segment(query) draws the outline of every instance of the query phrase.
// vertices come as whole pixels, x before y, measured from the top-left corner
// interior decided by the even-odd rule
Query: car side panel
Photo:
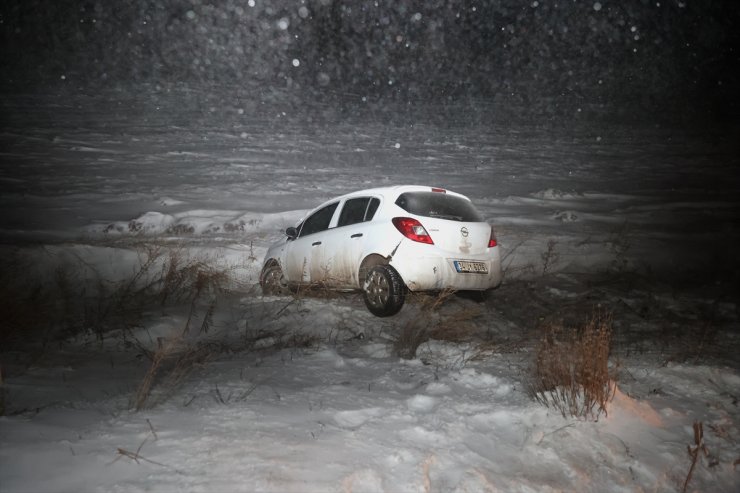
[[[310,265],[313,247],[312,244],[316,235],[311,235],[304,237],[295,239],[286,243],[281,262],[285,279],[290,283],[306,283],[310,281]]]
[[[357,270],[361,261],[361,256],[367,223],[357,223],[357,224],[333,228],[323,233],[321,250],[316,250],[312,259],[312,266],[317,265],[316,273],[312,269],[312,281],[319,281],[325,285],[342,289],[352,289],[357,287]]]

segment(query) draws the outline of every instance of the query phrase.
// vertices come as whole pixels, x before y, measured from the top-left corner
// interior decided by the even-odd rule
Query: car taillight
[[[442,188],[433,187],[431,190],[432,192],[439,193],[446,193],[446,190]]]
[[[493,227],[491,227],[490,239],[489,240],[488,244],[488,248],[496,247],[497,246],[497,242],[494,231]]]
[[[392,219],[392,222],[397,229],[406,237],[417,242],[429,244],[434,244],[433,240],[421,223],[416,219],[405,217],[397,217]]]

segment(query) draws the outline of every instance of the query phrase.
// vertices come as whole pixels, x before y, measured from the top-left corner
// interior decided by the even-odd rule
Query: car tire
[[[403,306],[405,301],[406,288],[401,277],[393,267],[386,265],[377,265],[368,271],[367,275],[363,284],[363,295],[366,306],[371,313],[379,317],[385,317],[397,314]]]
[[[265,267],[262,272],[260,279],[263,295],[285,295],[289,293],[288,287],[286,283],[281,269],[278,264],[272,264]]]

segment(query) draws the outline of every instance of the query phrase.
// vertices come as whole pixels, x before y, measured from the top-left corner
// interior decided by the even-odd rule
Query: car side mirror
[[[298,230],[294,227],[288,227],[285,232],[289,240],[294,240],[298,235]]]

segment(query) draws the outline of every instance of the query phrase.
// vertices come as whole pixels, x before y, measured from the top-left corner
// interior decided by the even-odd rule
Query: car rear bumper
[[[411,255],[404,254],[394,256],[390,263],[399,273],[409,290],[414,291],[440,290],[444,289],[465,290],[485,290],[497,287],[501,282],[502,278],[500,256],[497,247],[491,249],[485,254],[451,258],[446,256],[426,255]],[[487,273],[458,272],[455,267],[454,260],[481,262],[486,265]]]

